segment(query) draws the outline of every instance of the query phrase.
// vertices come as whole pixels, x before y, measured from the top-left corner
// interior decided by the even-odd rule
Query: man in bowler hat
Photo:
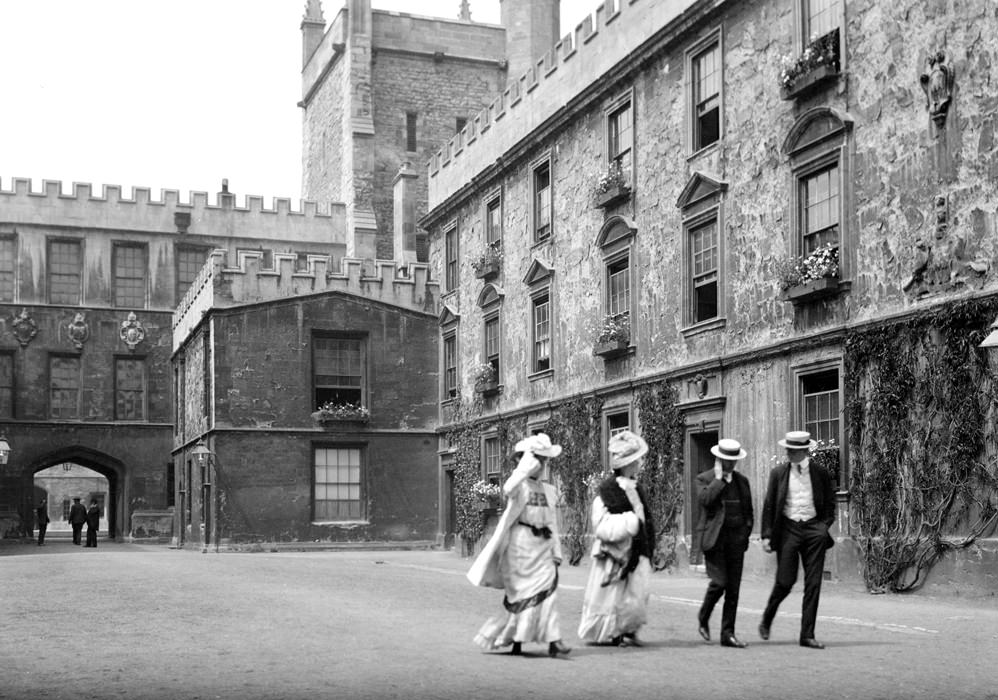
[[[738,461],[745,458],[746,452],[737,440],[721,439],[710,451],[716,457],[713,469],[699,473],[696,480],[699,492],[698,500],[701,507],[696,533],[710,580],[698,617],[700,635],[706,641],[710,641],[709,618],[717,602],[724,596],[720,642],[722,646],[740,648],[748,646],[735,636],[735,623],[745,552],[748,547],[754,516],[749,482],[747,478],[735,470]]]
[[[761,523],[761,538],[764,551],[777,553],[778,563],[775,582],[759,627],[759,634],[765,641],[769,638],[771,626],[778,608],[796,582],[799,560],[804,564],[804,589],[799,644],[806,648],[823,649],[824,645],[815,639],[815,625],[823,575],[825,551],[835,544],[828,530],[835,520],[836,506],[831,476],[823,466],[809,463],[808,453],[816,444],[807,431],[790,431],[778,444],[786,450],[787,458],[770,472]]]
[[[87,509],[80,501],[80,497],[74,497],[72,505],[70,509],[68,519],[72,529],[73,544],[77,545],[81,545],[81,539],[82,529],[87,520]]]
[[[43,498],[40,502],[36,509],[36,522],[38,530],[38,537],[37,542],[38,546],[44,546],[44,542],[48,524],[50,520],[48,513],[48,508],[47,499]]]

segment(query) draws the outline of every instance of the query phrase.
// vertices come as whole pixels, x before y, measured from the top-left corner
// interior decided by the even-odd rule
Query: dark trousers
[[[97,529],[88,527],[86,535],[86,547],[97,547]]]
[[[83,523],[72,523],[73,543],[77,545],[81,544],[81,538]]]
[[[47,523],[38,523],[38,538],[37,542],[39,546],[44,544],[45,536],[47,529]]]
[[[745,540],[741,532],[732,532],[724,528],[720,533],[715,547],[710,551],[704,553],[707,574],[710,580],[698,617],[701,624],[706,625],[717,602],[724,595],[724,603],[722,611],[721,640],[735,634],[735,623],[744,559]]]
[[[825,525],[817,520],[798,522],[783,518],[783,535],[778,557],[776,580],[763,616],[763,625],[770,626],[780,604],[786,598],[797,579],[799,562],[803,564],[804,574],[804,589],[800,639],[813,639],[815,635],[815,625],[823,575],[827,529]]]

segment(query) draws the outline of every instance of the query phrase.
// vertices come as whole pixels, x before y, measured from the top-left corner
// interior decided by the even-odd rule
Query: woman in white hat
[[[523,642],[547,643],[549,656],[555,657],[572,651],[562,642],[556,605],[558,570],[562,557],[556,510],[557,494],[555,488],[539,479],[548,459],[561,455],[562,446],[552,444],[548,435],[539,432],[516,443],[515,451],[522,454],[517,466],[503,487],[508,502],[494,532],[467,575],[472,584],[505,589],[504,612],[489,618],[476,635],[475,642],[486,649],[497,649],[512,645],[512,654],[520,655]]]
[[[647,618],[648,585],[655,542],[654,529],[645,499],[636,482],[642,459],[648,450],[648,445],[641,437],[630,431],[621,431],[609,441],[610,465],[615,474],[601,483],[592,506],[591,520],[594,534],[592,554],[593,562],[585,591],[579,637],[590,643],[607,643],[626,646],[642,646],[636,634]]]

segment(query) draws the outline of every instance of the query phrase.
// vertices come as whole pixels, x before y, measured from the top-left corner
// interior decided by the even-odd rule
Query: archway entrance
[[[79,498],[82,504],[88,507],[92,501],[96,501],[101,513],[101,530],[106,533],[114,530],[108,526],[110,484],[108,479],[102,474],[83,465],[68,461],[40,470],[34,474],[33,485],[34,504],[36,508],[45,498],[49,517],[48,534],[71,534],[71,527],[68,521],[70,508],[74,498]]]

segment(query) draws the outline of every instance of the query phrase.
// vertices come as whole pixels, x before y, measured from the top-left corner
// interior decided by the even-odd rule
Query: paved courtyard
[[[800,594],[796,590],[784,605],[769,642],[759,640],[755,630],[770,582],[748,579],[743,585],[738,634],[751,645],[743,651],[702,643],[696,633],[695,612],[706,583],[699,576],[656,574],[644,648],[582,647],[575,636],[586,569],[564,566],[559,602],[565,639],[574,649],[566,659],[549,660],[541,646],[526,645],[524,658],[480,651],[471,641],[478,626],[500,606],[501,592],[472,587],[463,576],[470,562],[448,552],[397,551],[206,553],[104,542],[94,551],[57,540],[42,548],[25,544],[0,545],[0,584],[4,593],[0,621],[0,698],[256,699],[353,698],[811,698],[998,698],[998,601],[956,600],[923,596],[873,596],[840,585],[825,584],[817,635],[829,648],[820,652],[796,646]]]

